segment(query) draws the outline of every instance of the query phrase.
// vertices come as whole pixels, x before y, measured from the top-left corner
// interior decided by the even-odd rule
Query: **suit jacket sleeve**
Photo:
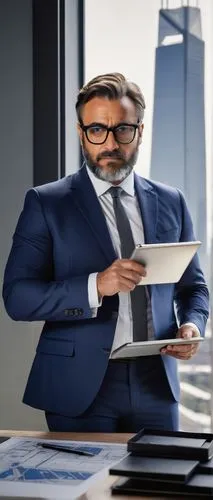
[[[197,326],[201,334],[204,335],[206,323],[208,316],[208,312],[209,294],[202,271],[200,267],[198,255],[196,254],[185,271],[179,282],[176,284],[175,291],[175,299],[177,316],[180,324],[191,322]],[[181,192],[179,191],[182,214],[182,228],[180,241],[191,241],[195,239],[194,235],[192,222],[185,200]]]
[[[88,275],[73,277],[60,281],[56,281],[54,277],[53,246],[53,242],[48,227],[39,197],[38,193],[35,189],[31,189],[26,196],[24,207],[18,222],[13,239],[13,243],[5,271],[3,290],[3,297],[6,310],[11,318],[17,320],[30,321],[34,320],[61,321],[65,321],[80,320],[93,317],[88,301]]]

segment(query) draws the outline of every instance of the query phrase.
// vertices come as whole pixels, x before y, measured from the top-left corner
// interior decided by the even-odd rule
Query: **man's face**
[[[139,144],[141,143],[143,127],[141,123],[138,128],[132,142],[128,144],[121,144],[117,142],[112,132],[109,132],[107,139],[103,144],[93,144],[89,142],[84,131],[77,125],[83,152],[87,165],[95,175],[99,178],[113,183],[118,184],[128,176],[137,160]],[[81,119],[84,126],[97,124],[109,127],[114,127],[120,124],[137,124],[138,120],[134,103],[128,97],[124,97],[119,100],[112,100],[102,97],[95,97],[85,104],[82,108]]]

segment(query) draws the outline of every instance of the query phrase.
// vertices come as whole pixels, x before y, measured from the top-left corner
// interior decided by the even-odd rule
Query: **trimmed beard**
[[[139,149],[138,144],[135,150],[130,157],[127,164],[125,163],[120,167],[115,166],[113,161],[111,165],[109,160],[108,167],[107,165],[108,170],[99,166],[98,163],[93,161],[85,146],[83,142],[82,150],[86,163],[91,172],[99,179],[113,183],[114,182],[121,182],[132,172],[133,168],[137,161]],[[111,153],[112,158],[116,158],[116,153]],[[110,152],[107,152],[107,155],[110,156]],[[104,154],[103,157],[104,159]]]

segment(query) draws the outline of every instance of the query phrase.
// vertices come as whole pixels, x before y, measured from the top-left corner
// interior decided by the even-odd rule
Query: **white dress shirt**
[[[109,182],[98,179],[86,166],[88,174],[98,198],[105,217],[113,245],[118,258],[121,258],[121,246],[113,206],[113,200],[111,195],[108,191],[112,184]],[[121,202],[127,214],[130,224],[135,244],[144,244],[144,233],[140,210],[134,188],[134,175],[132,171],[126,179],[118,185],[123,189],[121,196]],[[114,339],[112,347],[112,351],[125,343],[133,341],[133,333],[132,314],[130,293],[126,292],[118,292],[119,302],[118,317]],[[88,280],[88,295],[90,307],[93,311],[93,317],[97,316],[97,308],[100,307],[102,302],[99,300],[96,281],[97,277],[97,273],[90,273]],[[154,339],[154,334],[150,299],[146,287],[147,303],[148,340]],[[199,329],[193,323],[186,323],[196,328],[199,335]]]
[[[121,258],[121,246],[113,206],[112,196],[108,191],[112,184],[106,181],[97,179],[87,166],[87,171],[98,198],[105,217],[114,248],[118,258]],[[135,244],[140,244],[144,243],[144,233],[140,210],[134,190],[134,175],[132,171],[129,176],[122,182],[118,185],[124,190],[121,194],[121,201],[127,214],[130,224]],[[127,342],[133,342],[133,329],[131,303],[130,293],[126,292],[118,292],[119,304],[118,317],[113,344],[112,351]],[[89,275],[88,286],[89,305],[93,310],[93,315],[96,316],[97,312],[97,307],[101,306],[98,297],[96,281],[97,273],[93,273]],[[149,298],[147,292],[148,306],[147,314],[148,324],[148,339],[154,338],[151,314],[151,307]]]

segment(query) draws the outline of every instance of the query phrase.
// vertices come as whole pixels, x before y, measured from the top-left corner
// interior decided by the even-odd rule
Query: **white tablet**
[[[147,276],[141,279],[140,285],[174,283],[178,282],[197,250],[201,243],[200,241],[191,241],[187,242],[167,243],[137,245],[134,250],[130,258],[146,266]]]
[[[114,350],[111,354],[111,359],[133,358],[137,357],[155,355],[159,355],[162,348],[168,345],[179,345],[197,343],[204,341],[203,337],[194,337],[189,339],[178,338],[148,341],[144,341],[138,342],[128,343]]]

